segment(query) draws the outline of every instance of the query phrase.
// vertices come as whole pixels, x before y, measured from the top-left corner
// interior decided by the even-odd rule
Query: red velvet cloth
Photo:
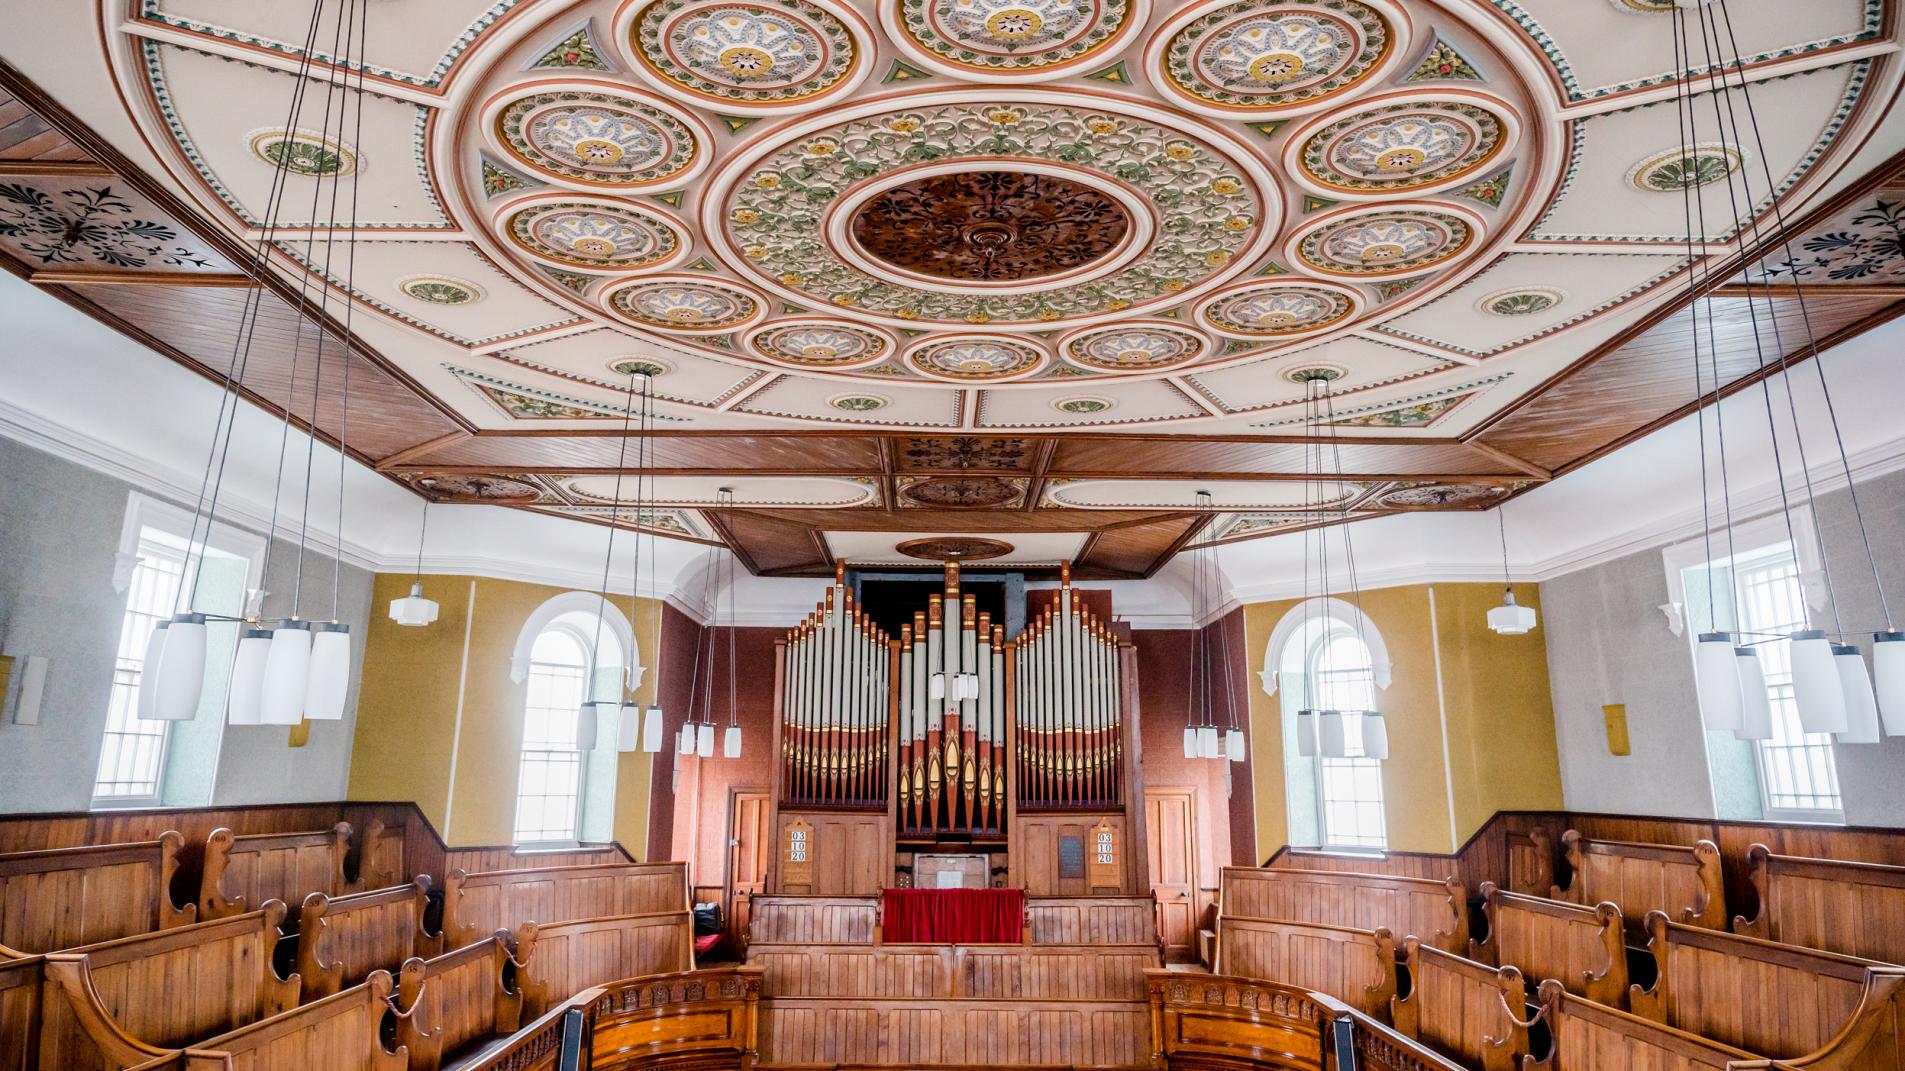
[[[1022,942],[1025,906],[1023,889],[886,889],[883,894],[882,915],[882,940],[886,943],[928,943],[963,944],[998,943],[1018,944]]]

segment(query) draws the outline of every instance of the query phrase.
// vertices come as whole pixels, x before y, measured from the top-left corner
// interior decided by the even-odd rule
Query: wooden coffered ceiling
[[[437,501],[478,502],[598,523],[635,523],[669,536],[730,546],[759,575],[830,576],[842,534],[889,533],[893,541],[936,535],[1076,536],[1075,572],[1086,579],[1149,576],[1187,545],[1250,539],[1341,521],[1425,509],[1483,509],[1563,475],[1687,413],[1697,396],[1688,343],[1698,329],[1730,391],[1905,312],[1905,157],[1892,159],[1791,219],[1763,216],[1765,261],[1715,242],[1700,275],[1712,301],[1689,312],[1683,272],[1669,285],[1678,292],[1517,385],[1483,416],[1443,435],[1424,424],[1390,432],[1364,421],[1339,439],[1343,488],[1322,507],[1303,473],[1312,442],[1294,421],[1130,431],[1113,426],[1002,432],[974,425],[980,390],[964,394],[965,427],[835,428],[791,420],[737,428],[663,422],[641,446],[658,502],[638,518],[604,500],[603,488],[636,468],[617,419],[543,427],[473,417],[468,382],[448,391],[360,334],[344,344],[343,305],[275,269],[254,274],[243,233],[163,177],[146,172],[14,69],[0,63],[0,266],[204,376],[231,379],[245,398],[334,443],[345,416],[336,356],[350,360],[349,454],[414,491]],[[1362,340],[1448,357],[1444,366],[1479,384],[1501,359],[1478,341],[1473,352],[1410,334],[1406,315],[1363,332]],[[1754,317],[1785,359],[1756,358]],[[319,383],[311,348],[321,330],[332,348]],[[235,327],[255,302],[256,332],[235,349]],[[1218,496],[1214,512],[1192,509],[1192,492],[1206,487]],[[135,231],[87,228],[106,217],[140,223]],[[1526,246],[1496,253],[1498,268],[1508,257],[1543,255]],[[716,502],[716,487],[738,488],[732,509]],[[1186,376],[1173,387],[1188,397],[1200,384]],[[1197,403],[1216,417],[1227,411],[1208,397]]]

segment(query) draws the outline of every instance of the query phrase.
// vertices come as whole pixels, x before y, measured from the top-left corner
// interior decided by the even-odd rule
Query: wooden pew
[[[378,970],[360,984],[310,1003],[196,1044],[190,1048],[137,1067],[134,1071],[377,1071],[408,1071],[409,1052],[400,1046],[393,1052],[385,1049],[380,1029],[394,987],[390,973]]]
[[[1466,891],[1457,879],[1435,880],[1340,872],[1225,867],[1220,874],[1219,915],[1301,922],[1371,931],[1382,929],[1419,936],[1432,946],[1464,955],[1470,943]]]
[[[1537,827],[1525,832],[1508,831],[1504,835],[1507,853],[1509,891],[1530,896],[1548,896],[1555,885],[1555,867],[1556,853],[1552,837],[1546,829]]]
[[[269,900],[260,911],[46,955],[39,1046],[41,1067],[73,1071],[126,1067],[152,1059],[165,1051],[272,1016],[297,1004],[300,979],[279,977],[272,962],[287,910],[281,902]]]
[[[1747,854],[1751,882],[1760,903],[1754,918],[1735,917],[1733,931],[1759,938],[1893,963],[1905,963],[1905,874],[1905,867],[1818,859],[1774,854],[1763,844],[1753,844]]]
[[[1585,905],[1611,900],[1634,927],[1651,910],[1662,910],[1677,922],[1723,930],[1727,923],[1719,848],[1710,840],[1701,840],[1690,847],[1591,840],[1572,828],[1563,834],[1566,858],[1573,871],[1569,887],[1551,889],[1551,898]]]
[[[1388,929],[1372,931],[1312,924],[1219,915],[1217,922],[1217,957],[1212,969],[1215,974],[1267,980],[1322,993],[1373,1017],[1388,1019],[1391,999],[1397,994],[1396,942]]]
[[[39,956],[25,957],[8,956],[6,950],[0,950],[0,1071],[31,1071],[38,1066],[38,1041],[41,1012],[41,994],[44,978],[44,958]]]
[[[1139,897],[1028,897],[1026,901],[1026,923],[1031,942],[1035,944],[1077,945],[1082,944],[1140,944],[1158,942],[1157,905],[1154,896]]]
[[[878,900],[867,897],[845,897],[777,895],[753,897],[747,932],[744,936],[745,942],[813,944],[874,944],[878,928]]]
[[[440,953],[440,936],[427,933],[425,925],[431,882],[427,876],[419,876],[414,883],[334,898],[317,891],[305,897],[298,923],[296,962],[302,981],[302,999],[307,1002],[330,995],[367,979],[374,971],[396,969],[406,958]]]
[[[584,845],[574,849],[525,849],[514,846],[472,847],[449,849],[444,852],[444,873],[456,868],[469,873],[591,865],[603,865],[634,862],[618,844]]]
[[[515,930],[530,921],[546,924],[586,919],[691,909],[686,863],[669,862],[644,864],[628,863],[530,869],[467,874],[452,870],[445,880],[442,928],[448,948],[455,948],[498,930]]]
[[[1526,1013],[1526,987],[1521,973],[1513,966],[1493,968],[1424,944],[1414,937],[1404,939],[1402,954],[1410,969],[1410,992],[1391,1001],[1391,1019],[1398,1032],[1454,1057],[1458,1063],[1485,1071],[1519,1071],[1522,1058],[1530,1053],[1529,1022],[1521,1017]]]
[[[684,972],[694,970],[693,923],[691,911],[647,913],[549,924],[527,923],[515,934],[517,961],[523,964],[518,985],[525,997],[524,1015],[538,1018],[554,1005],[582,990],[616,980],[656,974]]]
[[[1030,945],[1002,946],[910,945],[825,946],[755,943],[748,950],[749,964],[763,968],[763,994],[768,997],[835,997],[859,1000],[1010,999],[1041,1000],[1145,1000],[1144,971],[1163,966],[1156,944],[1073,946]]]
[[[514,983],[518,969],[509,947],[509,933],[500,931],[490,937],[428,960],[406,960],[397,978],[397,1043],[408,1051],[409,1071],[436,1071],[448,1059],[462,1059],[484,1051],[519,1028],[524,996]]]
[[[0,944],[23,953],[51,952],[188,924],[197,918],[195,906],[176,907],[170,890],[180,867],[183,837],[169,830],[153,841],[0,854]]]
[[[360,826],[352,826],[346,862],[347,891],[353,892],[383,889],[407,883],[405,872],[406,836],[402,827],[390,827],[381,818],[372,817]]]
[[[1631,1010],[1646,1018],[1768,1057],[1792,1060],[1823,1048],[1852,1021],[1867,998],[1868,988],[1887,964],[1670,922],[1663,913],[1653,912],[1645,920],[1658,976],[1652,989],[1632,988]]]
[[[273,899],[299,906],[311,891],[335,897],[350,891],[344,868],[352,830],[348,823],[339,823],[329,831],[236,836],[228,829],[213,830],[205,842],[200,876],[198,906],[200,919],[214,919],[242,913],[250,905]]]
[[[1606,900],[1592,907],[1502,891],[1492,883],[1483,883],[1482,893],[1489,926],[1487,940],[1472,942],[1471,959],[1493,966],[1516,966],[1531,980],[1558,979],[1571,991],[1610,1006],[1625,1007],[1628,995],[1628,970],[1623,921],[1619,908]]]
[[[760,1059],[763,1064],[798,1065],[932,1067],[1010,1066],[1137,1068],[1147,1066],[1150,1054],[1149,1010],[1143,1001],[995,999],[990,1000],[846,999],[829,997],[765,998],[760,1003]]]

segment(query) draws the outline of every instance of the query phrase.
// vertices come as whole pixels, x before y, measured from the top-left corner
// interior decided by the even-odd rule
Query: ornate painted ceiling
[[[52,264],[18,241],[11,256],[63,286],[77,267],[230,277],[247,241],[270,246],[278,297],[356,333],[367,367],[413,398],[414,417],[356,425],[345,445],[427,495],[625,521],[736,546],[759,572],[823,572],[868,530],[906,539],[955,534],[1073,533],[1106,575],[1146,574],[1193,538],[1244,539],[1347,515],[1487,506],[1601,453],[1686,404],[1685,369],[1653,367],[1600,391],[1580,389],[1587,368],[1671,325],[1693,264],[1718,285],[1744,265],[1736,239],[1787,222],[1769,208],[1812,206],[1865,146],[1905,141],[1884,122],[1899,86],[1897,6],[1884,0],[1730,0],[1725,55],[1743,55],[1764,148],[1724,119],[1746,99],[1697,79],[1696,155],[1685,158],[1667,0],[374,0],[364,62],[333,67],[329,21],[306,50],[308,4],[202,0],[103,0],[98,15],[118,100],[194,218],[224,234],[226,254],[105,231]],[[641,519],[614,505],[630,372],[653,377],[660,476]],[[1347,477],[1324,493],[1302,482],[1305,391],[1327,378]],[[168,324],[153,295],[107,295],[80,282],[73,292],[193,357],[192,325]],[[86,185],[69,174],[30,204],[0,196],[0,219],[86,214]],[[318,114],[332,82],[361,79],[369,94],[349,127]],[[200,323],[227,316],[244,291],[200,287],[191,304]],[[1893,295],[1814,315],[1834,331],[1876,318]],[[344,231],[320,195],[354,194],[359,224]],[[1827,250],[1809,270],[1824,285],[1858,250]],[[1188,512],[1197,489],[1212,491],[1221,518]],[[296,398],[297,370],[256,396]],[[719,486],[734,489],[734,509],[713,510]]]

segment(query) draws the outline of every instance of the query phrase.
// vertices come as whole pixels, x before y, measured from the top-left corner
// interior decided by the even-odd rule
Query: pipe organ
[[[852,858],[846,878],[791,881],[770,877],[770,891],[860,895],[910,880],[915,858],[960,851],[982,877],[996,882],[1009,866],[1014,883],[1056,894],[1064,887],[1106,891],[1098,879],[1117,852],[1116,872],[1129,872],[1123,849],[1105,847],[1126,835],[1142,844],[1142,789],[1136,783],[1135,653],[1127,630],[1093,611],[1064,568],[1058,588],[1016,595],[1029,607],[1015,636],[962,585],[960,565],[947,563],[942,590],[908,606],[879,605],[892,636],[858,605],[843,566],[812,614],[777,643],[775,783],[771,806],[788,873],[808,874],[814,853]],[[1019,873],[1022,841],[1027,867],[1051,870],[1050,881]],[[1081,846],[1092,843],[1090,879]],[[886,846],[873,856],[869,834]]]

